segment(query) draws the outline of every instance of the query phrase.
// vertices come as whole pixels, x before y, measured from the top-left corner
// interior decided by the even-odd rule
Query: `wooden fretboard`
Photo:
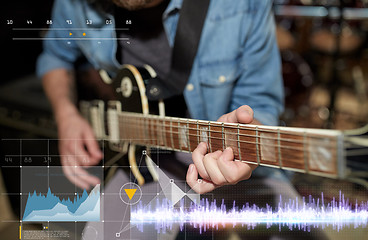
[[[277,127],[224,123],[180,118],[164,117],[125,112],[119,112],[117,116],[119,131],[119,138],[122,140],[128,140],[133,143],[178,151],[183,151],[192,152],[200,142],[206,142],[210,153],[219,150],[223,150],[228,147],[232,147],[236,160],[248,163],[279,168],[336,178],[345,176],[345,163],[343,141],[343,135],[341,131],[282,127]]]

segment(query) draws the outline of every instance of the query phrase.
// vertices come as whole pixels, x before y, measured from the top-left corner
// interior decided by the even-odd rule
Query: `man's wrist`
[[[72,116],[79,114],[77,107],[71,102],[68,100],[62,101],[60,100],[54,107],[54,114],[57,125],[58,124],[66,119],[66,118],[70,118]]]

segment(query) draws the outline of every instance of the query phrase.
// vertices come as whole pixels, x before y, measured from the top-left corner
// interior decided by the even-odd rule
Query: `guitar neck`
[[[231,147],[236,160],[252,164],[272,167],[341,179],[345,174],[345,163],[342,131],[313,129],[263,126],[226,123],[167,117],[126,112],[118,112],[108,121],[114,121],[114,125],[118,127],[118,133],[114,134],[115,138],[132,141],[132,143],[179,151],[192,152],[200,142],[206,142],[208,146],[208,151],[212,152]]]

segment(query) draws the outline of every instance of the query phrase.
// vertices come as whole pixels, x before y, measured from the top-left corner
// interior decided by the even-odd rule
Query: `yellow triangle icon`
[[[124,189],[129,199],[131,200],[135,193],[137,189]]]

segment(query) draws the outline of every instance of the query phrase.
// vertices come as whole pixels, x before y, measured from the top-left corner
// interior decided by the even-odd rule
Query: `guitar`
[[[200,142],[207,142],[209,152],[223,150],[228,147],[232,148],[236,160],[250,164],[277,168],[332,178],[338,178],[342,179],[358,177],[368,177],[368,162],[357,157],[367,152],[368,142],[367,134],[368,130],[368,125],[360,129],[347,131],[270,126],[243,124],[225,123],[190,119],[181,117],[166,117],[164,100],[157,103],[149,102],[146,95],[146,83],[157,75],[150,66],[138,67],[130,65],[124,65],[113,80],[103,71],[99,72],[106,83],[110,83],[116,93],[115,99],[106,103],[100,100],[89,102],[83,101],[80,106],[82,114],[89,120],[96,135],[97,139],[107,139],[111,148],[117,151],[123,151],[128,153],[132,171],[140,185],[144,184],[144,178],[139,172],[135,157],[136,145],[144,146],[183,152],[192,152]],[[146,163],[154,180],[158,179],[148,157]],[[360,171],[348,167],[353,160],[358,162]],[[151,113],[158,110],[158,116]]]

